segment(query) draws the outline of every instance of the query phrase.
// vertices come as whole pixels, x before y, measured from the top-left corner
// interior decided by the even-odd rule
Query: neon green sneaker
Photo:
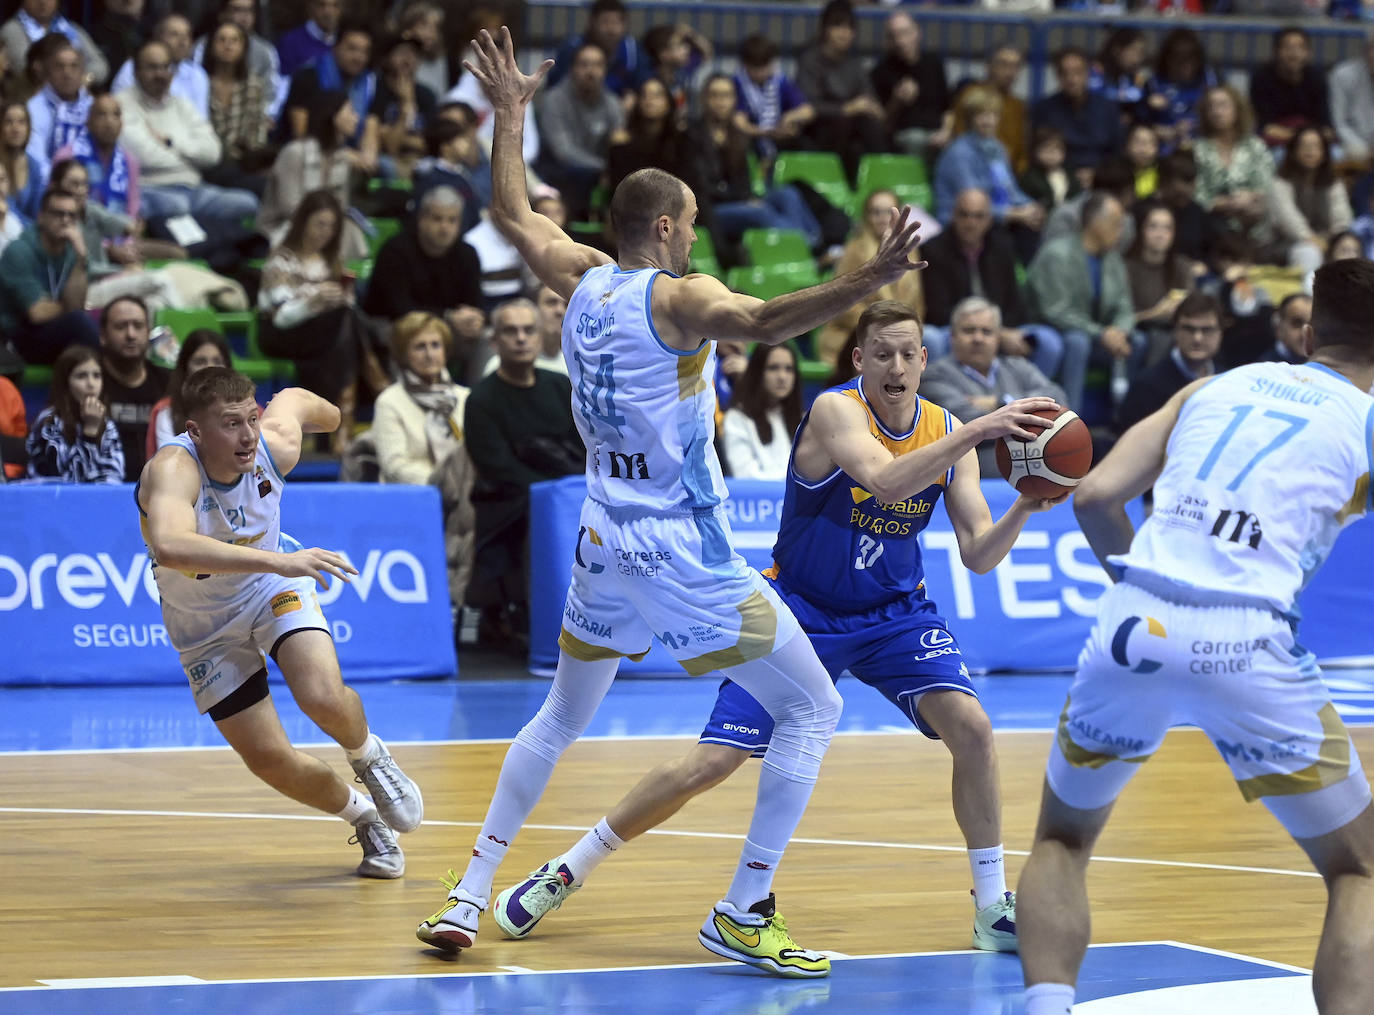
[[[1017,952],[1015,893],[1007,890],[999,900],[976,911],[972,942],[975,949],[1003,952]]]
[[[441,909],[420,924],[416,930],[416,936],[420,941],[451,954],[474,945],[477,934],[479,915],[487,909],[486,899],[476,897],[458,887],[459,878],[451,868],[440,880],[444,887],[449,890],[449,895]]]
[[[741,912],[727,902],[718,902],[699,932],[699,941],[707,949],[724,957],[756,966],[780,976],[796,978],[826,977],[830,971],[830,959],[820,953],[799,947],[789,935],[784,919],[776,913],[775,898],[771,892],[768,898]]]

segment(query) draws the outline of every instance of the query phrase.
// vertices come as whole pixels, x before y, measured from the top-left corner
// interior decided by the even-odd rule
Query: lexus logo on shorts
[[[953,636],[947,631],[942,629],[935,628],[922,632],[918,642],[923,648],[930,649],[942,648],[953,643]]]

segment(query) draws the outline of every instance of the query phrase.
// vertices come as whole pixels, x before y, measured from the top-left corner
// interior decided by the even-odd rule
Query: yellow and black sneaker
[[[814,978],[827,976],[830,971],[830,959],[821,953],[799,947],[789,935],[783,917],[776,913],[774,894],[770,893],[769,897],[742,913],[726,901],[718,903],[706,920],[699,934],[699,940],[704,947],[721,956],[755,966],[780,976],[798,978]]]
[[[440,879],[449,894],[440,910],[419,925],[416,931],[417,938],[421,941],[451,955],[456,954],[461,950],[472,947],[476,940],[479,915],[487,909],[487,900],[477,897],[458,887],[459,879],[453,870],[449,870],[446,875]]]

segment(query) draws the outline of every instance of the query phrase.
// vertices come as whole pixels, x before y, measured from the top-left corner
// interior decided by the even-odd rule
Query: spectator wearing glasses
[[[36,224],[27,229],[0,254],[0,330],[29,363],[53,363],[62,350],[71,345],[98,346],[99,334],[84,309],[87,289],[87,252],[81,228],[78,199],[51,189],[44,194]]]
[[[1203,293],[1192,293],[1183,299],[1175,311],[1173,321],[1173,346],[1166,358],[1139,373],[1133,380],[1117,414],[1117,430],[1121,432],[1163,407],[1175,393],[1196,379],[1212,376],[1216,371],[1215,359],[1221,347],[1222,333],[1222,310],[1215,298]]]
[[[152,39],[165,44],[171,57],[172,75],[169,92],[171,96],[185,99],[204,118],[208,119],[210,114],[210,82],[205,68],[199,60],[192,59],[193,39],[190,21],[182,14],[170,14],[159,20]],[[122,66],[111,83],[110,91],[117,94],[130,88],[135,84],[135,66],[132,58]]]

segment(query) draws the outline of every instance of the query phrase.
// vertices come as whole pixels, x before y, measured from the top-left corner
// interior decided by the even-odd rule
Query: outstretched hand
[[[1041,513],[1065,502],[1072,494],[1073,490],[1067,490],[1062,493],[1051,498],[1037,498],[1022,494],[1019,498],[1025,510],[1031,513]]]
[[[464,60],[463,65],[478,81],[494,109],[521,110],[527,105],[554,64],[553,60],[545,60],[532,75],[525,75],[517,65],[513,44],[508,28],[502,25],[498,38],[494,38],[487,29],[482,29],[472,43],[476,63]]]
[[[346,582],[350,581],[350,575],[358,574],[357,569],[343,556],[337,552],[316,548],[308,548],[284,554],[281,563],[275,572],[285,577],[308,577],[314,579],[322,590],[329,587],[329,576],[334,576]]]
[[[924,269],[927,265],[926,261],[912,261],[909,256],[918,246],[920,225],[913,215],[911,207],[907,205],[898,210],[894,208],[891,213],[891,220],[870,263],[882,276],[884,285],[894,283],[909,271]]]
[[[1034,396],[1013,401],[980,418],[976,421],[984,430],[980,440],[984,440],[1011,436],[1029,441],[1038,438],[1042,431],[1052,425],[1053,420],[1034,414],[1039,411],[1060,409],[1053,398],[1042,396]]]

